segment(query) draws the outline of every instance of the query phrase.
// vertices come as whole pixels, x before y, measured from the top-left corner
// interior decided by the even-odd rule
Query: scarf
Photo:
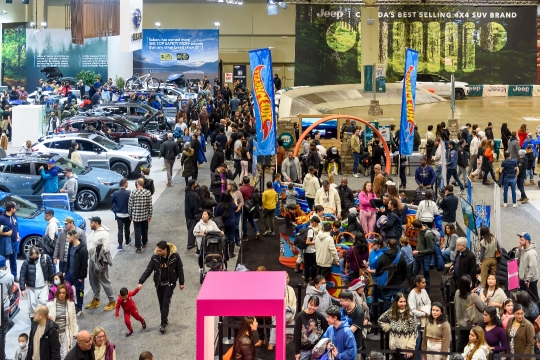
[[[103,360],[105,359],[106,347],[106,343],[104,342],[102,346],[95,346],[95,350],[94,352],[95,356],[95,360]]]

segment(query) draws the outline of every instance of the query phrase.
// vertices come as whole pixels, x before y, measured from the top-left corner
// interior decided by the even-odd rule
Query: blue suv
[[[31,185],[40,178],[39,168],[42,166],[46,169],[48,160],[52,158],[56,161],[56,166],[61,169],[68,167],[72,168],[73,172],[78,178],[78,191],[75,202],[76,209],[83,211],[92,211],[96,209],[99,203],[109,203],[113,192],[119,189],[119,183],[123,176],[113,171],[81,165],[61,156],[53,154],[44,154],[20,155],[16,154],[5,158],[0,159],[0,191],[7,192],[14,194],[34,202],[41,203],[41,198],[42,190],[34,194]],[[65,182],[64,174],[61,170],[59,173],[59,188],[61,188]]]

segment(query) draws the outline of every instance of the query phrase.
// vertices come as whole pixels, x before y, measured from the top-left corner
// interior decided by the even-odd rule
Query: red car
[[[160,151],[161,143],[165,135],[165,132],[155,130],[155,131],[147,129],[145,125],[139,125],[124,117],[117,116],[113,117],[92,117],[67,119],[57,131],[63,132],[68,124],[72,125],[72,132],[85,132],[88,126],[92,126],[95,130],[103,132],[112,140],[119,143],[121,138],[133,138],[138,139],[139,146],[153,153]]]

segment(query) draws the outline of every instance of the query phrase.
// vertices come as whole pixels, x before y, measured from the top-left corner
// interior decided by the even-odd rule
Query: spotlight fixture
[[[7,12],[6,10],[1,10],[0,15],[4,15],[8,13]]]
[[[220,25],[220,22],[214,22],[214,25],[216,29],[219,29]]]
[[[242,0],[238,0],[237,4],[239,5],[243,5],[244,1]]]
[[[272,16],[278,15],[280,13],[278,5],[274,0],[267,0],[267,15]]]
[[[47,22],[41,22],[40,24],[45,30],[47,27]]]
[[[157,30],[158,29],[161,27],[161,23],[159,22],[155,22],[155,26]]]
[[[285,10],[286,8],[287,10],[287,4],[284,2],[278,2],[278,5]]]
[[[34,22],[30,22],[30,27],[35,27],[36,25],[36,23]]]

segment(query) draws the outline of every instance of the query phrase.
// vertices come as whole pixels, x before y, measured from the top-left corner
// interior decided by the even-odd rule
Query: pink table
[[[208,272],[197,298],[197,360],[214,360],[214,316],[276,316],[276,343],[275,352],[277,360],[285,360],[285,315],[286,271],[268,271],[264,272]]]

